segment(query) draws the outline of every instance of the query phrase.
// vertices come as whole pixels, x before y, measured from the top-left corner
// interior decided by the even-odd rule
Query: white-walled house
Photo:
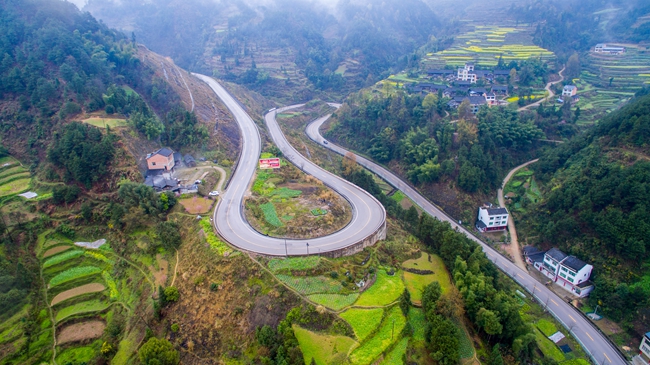
[[[650,332],[645,333],[645,334],[639,347],[640,353],[643,357],[642,359],[646,363],[650,363]]]
[[[552,248],[544,254],[544,259],[540,262],[535,262],[534,266],[546,276],[555,282],[564,289],[579,297],[585,297],[595,288],[589,280],[591,274],[594,266],[588,264],[574,256],[567,255],[556,248]]]
[[[618,55],[623,54],[627,51],[625,47],[617,46],[609,46],[606,44],[600,43],[595,46],[594,51],[596,53],[601,53],[613,55]]]
[[[503,231],[507,229],[507,225],[509,214],[506,208],[499,207],[495,208],[487,206],[479,207],[477,223],[476,227],[479,231],[484,232],[499,231]]]
[[[457,75],[457,79],[461,81],[468,81],[471,83],[476,83],[477,81],[477,75],[474,71],[474,65],[471,63],[466,63],[464,67],[462,68],[458,68]]]
[[[573,96],[577,94],[577,87],[574,85],[566,85],[563,87],[562,96]]]

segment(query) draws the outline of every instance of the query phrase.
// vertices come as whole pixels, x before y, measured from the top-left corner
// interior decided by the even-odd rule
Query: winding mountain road
[[[396,188],[400,190],[431,216],[450,223],[452,227],[480,245],[488,257],[492,261],[505,273],[511,277],[531,294],[576,338],[587,352],[595,364],[627,364],[624,358],[604,335],[600,333],[592,323],[584,317],[571,305],[565,302],[558,296],[530,275],[500,254],[436,206],[431,203],[407,183],[397,176],[383,167],[361,156],[356,155],[357,162],[376,174]],[[308,125],[305,130],[308,137],[318,144],[339,154],[344,155],[350,151],[329,142],[325,144],[319,130],[321,126],[329,116],[318,119]]]
[[[212,78],[198,74],[192,74],[207,83],[232,113],[240,128],[242,139],[242,152],[236,169],[226,190],[222,192],[221,197],[214,212],[213,221],[220,236],[233,245],[244,250],[266,255],[285,256],[315,254],[342,250],[380,238],[385,238],[385,211],[381,203],[365,191],[343,179],[326,171],[302,156],[291,146],[282,133],[275,119],[276,113],[280,110],[273,110],[266,114],[265,118],[271,137],[287,159],[305,172],[317,178],[347,199],[352,208],[352,220],[346,227],[330,235],[307,239],[283,239],[266,236],[253,229],[244,217],[243,202],[248,191],[258,164],[261,148],[260,134],[254,122],[237,101],[218,83]],[[298,106],[293,106],[280,109],[285,110]]]

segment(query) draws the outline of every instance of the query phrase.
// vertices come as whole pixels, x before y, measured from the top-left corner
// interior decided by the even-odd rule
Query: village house
[[[539,262],[543,262],[544,258],[545,252],[540,250],[537,248],[533,246],[527,245],[529,246],[524,246],[522,250],[525,261],[529,264],[534,265],[534,264]]]
[[[562,95],[563,97],[568,96],[573,96],[577,94],[577,87],[574,85],[565,85],[563,88]]]
[[[151,153],[146,156],[147,166],[148,170],[155,170],[170,171],[174,168],[175,164],[174,155],[174,151],[169,148],[165,147],[155,152]]]
[[[445,79],[449,77],[454,75],[454,71],[453,70],[445,69],[432,69],[427,71],[427,74],[429,78],[434,79],[438,78]]]
[[[650,363],[650,332],[646,332],[639,346],[640,353],[639,354],[644,364],[646,364]]]
[[[476,228],[481,232],[502,231],[506,230],[509,215],[507,209],[502,207],[494,208],[486,205],[479,208],[478,213],[478,217],[476,225]]]
[[[498,103],[497,99],[496,98],[496,94],[492,92],[485,94],[485,96],[484,96],[488,105],[492,106],[493,105],[497,105]]]
[[[452,99],[448,104],[448,106],[455,109],[459,107],[462,102],[466,99],[469,100],[471,112],[474,114],[478,113],[481,105],[486,105],[486,101],[485,97],[481,96],[457,96]]]
[[[474,71],[474,64],[470,63],[466,63],[464,67],[462,68],[459,67],[457,71],[457,79],[461,81],[467,81],[471,83],[476,83],[477,79],[477,75]]]
[[[492,85],[491,88],[491,92],[495,93],[497,95],[508,95],[508,86],[504,85]]]
[[[579,297],[585,297],[593,290],[594,286],[589,279],[594,266],[588,264],[574,256],[567,255],[556,248],[552,248],[545,253],[542,262],[536,261],[533,266],[564,289]]]
[[[600,53],[614,55],[618,55],[623,54],[627,51],[625,47],[613,46],[607,46],[609,45],[602,43],[600,43],[595,46],[594,51],[596,53]]]
[[[194,167],[196,166],[196,162],[194,158],[190,155],[188,154],[184,156],[183,160],[186,167]]]

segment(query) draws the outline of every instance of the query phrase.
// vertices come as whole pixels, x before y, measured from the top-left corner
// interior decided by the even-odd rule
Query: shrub
[[[177,288],[173,286],[171,286],[164,289],[164,293],[165,301],[169,303],[177,302],[180,298],[180,294]]]
[[[180,329],[178,324],[176,323],[175,323],[171,325],[171,330],[173,333],[177,333],[179,330]]]
[[[141,347],[138,353],[140,360],[144,365],[177,365],[180,361],[179,353],[175,350],[170,342],[164,339],[160,339],[152,337]]]

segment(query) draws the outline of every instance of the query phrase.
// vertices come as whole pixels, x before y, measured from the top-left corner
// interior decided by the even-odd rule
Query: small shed
[[[196,162],[192,155],[187,154],[189,155],[185,155],[183,159],[186,166],[189,167],[194,167],[196,166]]]

